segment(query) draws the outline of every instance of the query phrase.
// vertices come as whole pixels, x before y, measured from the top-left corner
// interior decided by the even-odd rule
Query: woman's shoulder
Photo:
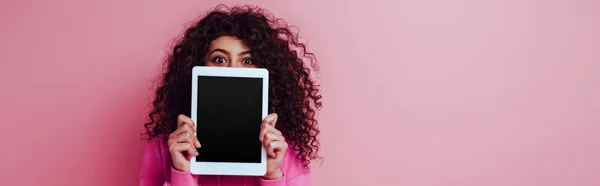
[[[164,157],[164,152],[168,152],[168,146],[165,140],[160,136],[153,136],[155,137],[150,137],[147,142],[144,154],[144,156],[148,157],[149,156],[153,159],[163,159]]]
[[[157,149],[162,149],[166,147],[168,150],[168,146],[165,139],[164,139],[162,135],[157,135],[159,136],[154,136],[149,138],[146,145],[146,148]]]
[[[158,137],[151,137],[147,142],[146,147],[144,151],[141,170],[141,179],[148,181],[149,180],[154,180],[154,182],[159,183],[164,182],[167,175],[167,168],[169,164],[168,159],[168,147],[166,143],[162,138]]]

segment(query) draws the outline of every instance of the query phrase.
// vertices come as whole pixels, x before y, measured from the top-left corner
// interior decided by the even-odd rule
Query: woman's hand
[[[192,157],[198,155],[196,148],[200,148],[200,144],[194,133],[196,130],[194,122],[188,117],[184,115],[179,115],[177,120],[178,128],[173,132],[169,136],[168,143],[169,151],[171,155],[174,169],[183,172],[189,172],[190,168],[190,161]]]
[[[283,173],[281,172],[280,168],[283,158],[288,146],[281,132],[275,128],[277,120],[277,114],[273,113],[266,117],[263,121],[261,128],[260,136],[260,140],[267,151],[267,171],[263,178],[266,179],[277,179],[283,177]]]

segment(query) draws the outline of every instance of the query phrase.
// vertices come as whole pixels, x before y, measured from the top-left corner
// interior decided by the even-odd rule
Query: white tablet
[[[190,172],[194,174],[209,175],[238,175],[263,176],[266,172],[266,151],[259,140],[259,136],[262,120],[268,115],[268,70],[258,68],[236,68],[195,66],[192,71],[192,95],[191,118],[197,125],[196,135],[202,147],[198,149],[199,154],[191,159]]]

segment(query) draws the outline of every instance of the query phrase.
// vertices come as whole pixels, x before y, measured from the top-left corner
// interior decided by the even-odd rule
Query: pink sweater
[[[143,156],[140,178],[140,186],[219,186],[231,186],[235,185],[246,186],[306,186],[310,185],[310,174],[308,169],[303,167],[301,163],[296,158],[296,151],[292,150],[290,146],[285,154],[281,167],[281,171],[285,174],[282,178],[274,180],[266,180],[256,176],[223,176],[193,175],[188,172],[181,172],[172,168],[172,160],[169,152],[167,143],[159,138],[153,138],[148,143]]]

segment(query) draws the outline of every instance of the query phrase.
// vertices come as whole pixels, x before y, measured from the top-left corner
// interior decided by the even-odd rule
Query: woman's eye
[[[251,65],[254,63],[250,60],[252,59],[245,59],[242,61],[244,64]]]
[[[219,63],[226,63],[226,60],[224,58],[220,57],[217,57],[213,59],[214,62]]]

